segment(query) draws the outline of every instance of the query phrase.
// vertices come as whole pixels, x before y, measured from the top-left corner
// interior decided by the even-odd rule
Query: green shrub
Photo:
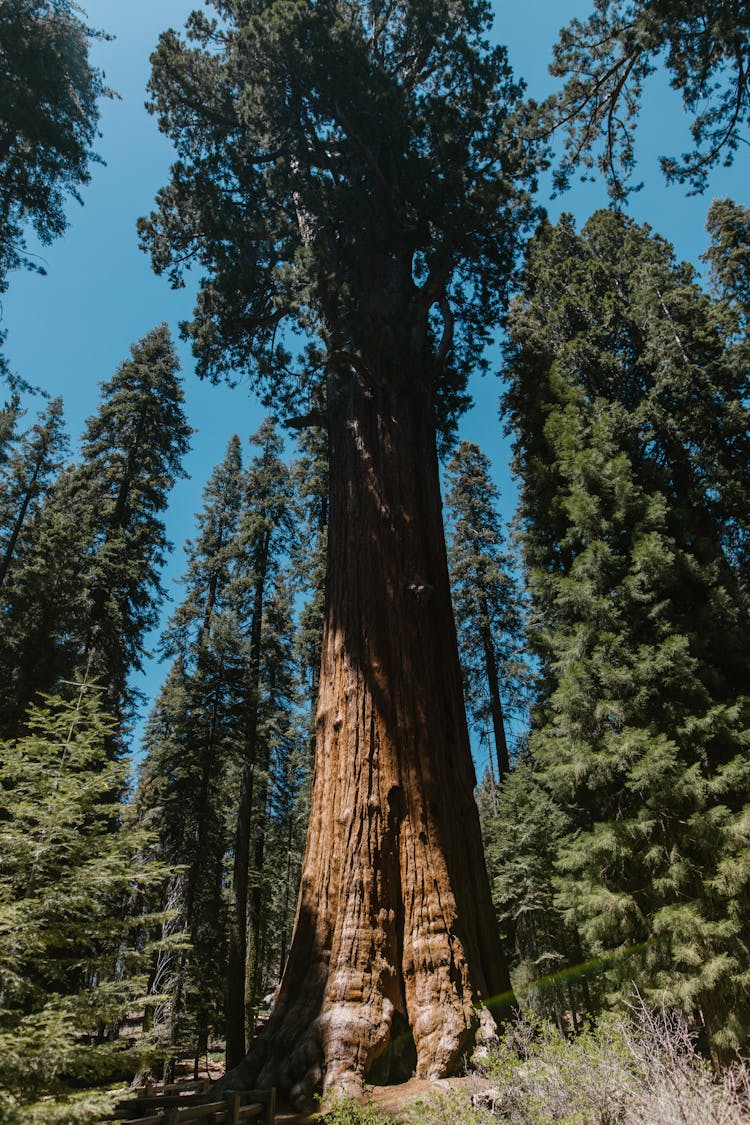
[[[356,1099],[352,1097],[340,1097],[333,1100],[325,1110],[313,1115],[315,1120],[328,1125],[390,1125],[390,1118],[373,1105],[363,1105]]]
[[[400,1113],[398,1119],[399,1125],[493,1125],[496,1119],[490,1109],[473,1105],[469,1094],[463,1091],[451,1090],[445,1093],[439,1093],[427,1099],[415,1102]]]

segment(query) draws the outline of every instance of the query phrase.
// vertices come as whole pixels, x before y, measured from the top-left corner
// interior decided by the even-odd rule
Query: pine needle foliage
[[[576,167],[590,175],[594,167],[605,176],[613,199],[623,199],[632,188],[629,180],[635,168],[636,127],[648,78],[661,64],[668,71],[672,87],[681,94],[682,107],[688,116],[692,149],[679,155],[663,155],[659,161],[667,181],[685,184],[694,192],[706,190],[711,172],[718,164],[731,165],[741,144],[747,143],[750,123],[750,89],[747,66],[750,20],[746,6],[725,0],[594,0],[590,16],[574,19],[562,29],[554,51],[551,73],[566,80],[562,90],[544,105],[548,128],[564,130],[566,158],[557,172],[557,186],[565,187]]]
[[[49,696],[29,711],[24,737],[0,744],[0,1093],[8,1112],[43,1095],[126,1073],[138,1062],[130,1042],[118,1034],[120,1024],[144,994],[149,950],[143,943],[143,926],[150,921],[145,911],[151,888],[164,877],[164,868],[144,858],[150,835],[133,824],[119,800],[125,786],[126,762],[112,762],[106,752],[114,721],[102,711],[98,688],[81,684],[75,701]]]
[[[569,217],[540,230],[529,255],[524,292],[511,313],[507,405],[516,434],[515,457],[522,480],[522,517],[531,592],[539,624],[534,640],[542,663],[542,688],[529,745],[542,783],[569,822],[557,849],[557,905],[581,936],[586,957],[613,957],[607,976],[613,998],[634,977],[644,989],[661,990],[706,1025],[717,1059],[747,1042],[748,918],[750,879],[748,832],[750,701],[746,693],[748,619],[738,569],[727,548],[726,525],[747,501],[747,469],[735,453],[744,440],[735,422],[748,411],[720,329],[725,311],[700,290],[689,268],[674,262],[669,244],[620,215],[601,211],[577,234]]]
[[[91,41],[102,36],[86,25],[79,7],[68,0],[5,0],[0,7],[0,295],[8,288],[8,273],[22,267],[44,274],[45,270],[25,249],[30,227],[45,246],[63,233],[68,225],[65,207],[69,196],[80,202],[79,187],[90,180],[89,164],[96,159],[91,147],[96,139],[100,97],[108,94],[101,72],[92,66],[89,56]],[[21,386],[23,382],[10,374],[5,359],[0,355],[0,375]],[[0,344],[6,335],[0,332]]]
[[[498,510],[499,494],[491,478],[490,462],[475,443],[461,441],[446,468],[446,520],[449,569],[467,706],[477,732],[489,735],[490,723],[492,728],[498,779],[507,776],[511,766],[512,721],[523,722],[530,673],[523,662],[524,628],[522,600],[514,566]]]

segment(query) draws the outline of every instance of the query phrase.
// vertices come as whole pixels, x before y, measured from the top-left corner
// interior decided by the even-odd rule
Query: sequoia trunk
[[[327,611],[323,642],[311,815],[295,929],[288,962],[269,1027],[225,1085],[273,1084],[302,1102],[316,1089],[357,1089],[363,1076],[380,1081],[455,1073],[478,1038],[495,1030],[486,1004],[509,1005],[513,998],[498,942],[473,793],[475,779],[466,726],[445,551],[432,403],[401,378],[369,376],[365,368],[334,376],[329,393],[331,488]]]

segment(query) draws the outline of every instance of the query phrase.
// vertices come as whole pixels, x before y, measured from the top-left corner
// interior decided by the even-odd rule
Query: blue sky
[[[150,53],[163,29],[181,26],[195,2],[181,0],[83,0],[89,24],[115,36],[113,41],[96,43],[93,57],[120,98],[104,103],[97,149],[105,163],[92,166],[92,181],[83,191],[83,207],[71,201],[68,233],[51,247],[36,248],[48,276],[18,273],[2,301],[3,326],[8,332],[6,353],[12,368],[27,381],[63,396],[68,428],[74,443],[98,403],[98,387],[128,354],[130,344],[159,322],[168,321],[176,336],[178,322],[191,314],[191,290],[171,291],[166,280],[153,277],[147,256],[137,249],[135,219],[151,210],[154,194],[166,180],[171,148],[144,107]],[[646,221],[675,244],[679,256],[695,261],[706,246],[705,215],[711,196],[730,195],[747,204],[748,158],[742,152],[736,166],[713,175],[709,196],[688,198],[681,189],[664,185],[657,165],[658,153],[681,151],[688,135],[677,97],[661,76],[656,75],[648,88],[638,150],[639,172],[647,187],[633,198],[629,210],[638,221]],[[176,486],[168,517],[168,531],[177,548],[166,573],[166,585],[179,597],[174,581],[183,567],[182,545],[192,530],[202,487],[234,431],[249,437],[264,414],[243,383],[234,390],[201,384],[194,375],[190,350],[180,345],[189,420],[196,432],[186,467],[191,477]],[[553,86],[546,69],[559,26],[591,9],[584,0],[496,0],[496,37],[507,44],[514,71],[525,78],[532,96],[543,97]],[[514,491],[508,471],[508,448],[497,417],[498,382],[489,376],[472,387],[476,405],[463,421],[461,436],[478,442],[492,459],[507,515],[512,511]],[[580,223],[607,200],[601,184],[584,184],[551,202],[545,184],[539,198],[554,219],[563,210],[574,212]],[[165,670],[151,661],[140,684],[150,697],[156,692]],[[39,407],[29,400],[29,414]]]

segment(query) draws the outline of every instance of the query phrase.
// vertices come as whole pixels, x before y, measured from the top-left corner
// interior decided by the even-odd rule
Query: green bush
[[[401,1125],[493,1125],[496,1119],[490,1109],[473,1105],[469,1095],[465,1091],[451,1090],[445,1093],[439,1093],[425,1100],[419,1100],[402,1111],[397,1119]]]
[[[373,1105],[363,1105],[356,1099],[352,1097],[341,1097],[333,1100],[325,1110],[313,1115],[316,1121],[329,1125],[390,1125],[390,1118]]]

